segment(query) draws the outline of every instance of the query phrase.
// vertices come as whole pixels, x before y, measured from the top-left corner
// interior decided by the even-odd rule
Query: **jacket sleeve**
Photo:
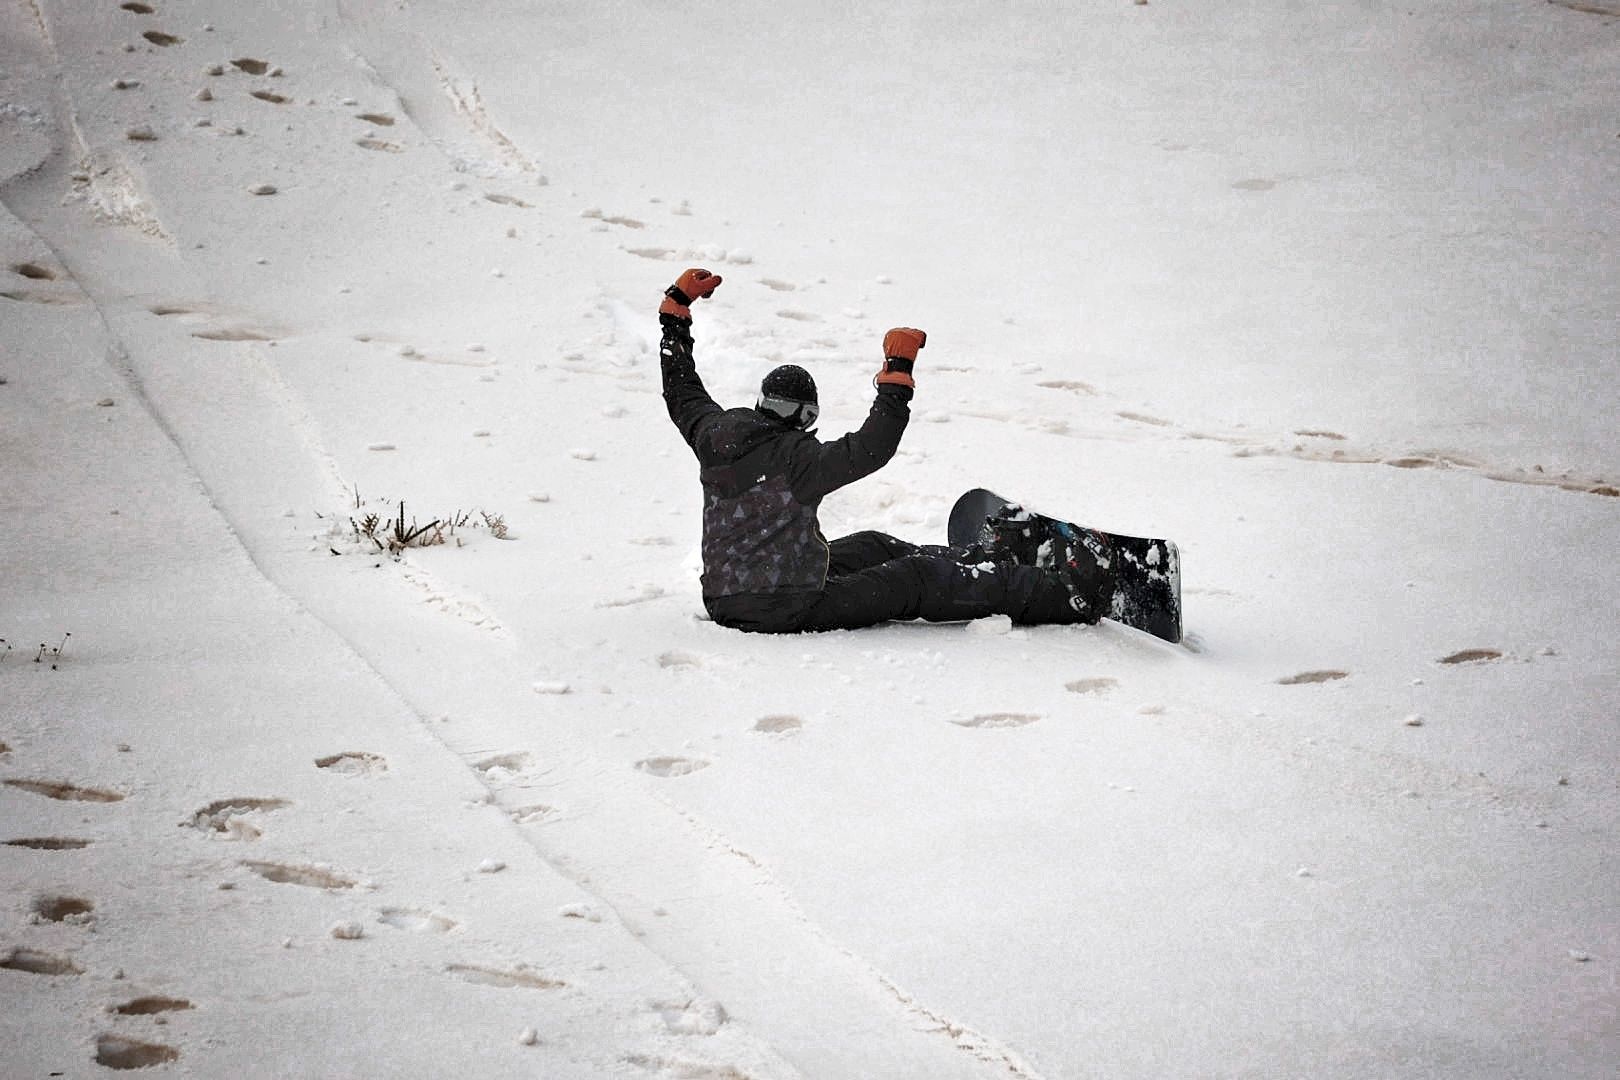
[[[666,314],[660,314],[663,330],[660,354],[663,395],[669,415],[686,442],[696,452],[698,435],[705,418],[722,413],[721,407],[710,397],[697,373],[692,352],[693,343],[690,330],[690,321]]]
[[[897,385],[881,385],[866,420],[860,428],[835,441],[823,444],[811,437],[804,438],[793,451],[790,468],[793,494],[801,502],[811,506],[831,492],[875,472],[893,458],[909,419],[909,403],[913,392],[911,388]]]

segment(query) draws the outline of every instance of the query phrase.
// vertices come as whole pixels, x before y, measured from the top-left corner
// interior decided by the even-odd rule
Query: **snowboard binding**
[[[1082,616],[1092,621],[1110,613],[1115,584],[1114,554],[1105,534],[1028,513],[1021,507],[1011,504],[985,519],[970,555],[982,554],[993,561],[1037,568],[1056,574],[1069,594],[1071,608]]]
[[[1020,507],[1010,505],[985,520],[980,531],[979,543],[992,557],[1018,565],[1039,566],[1042,560],[1042,547],[1048,539],[1033,517]],[[1050,551],[1046,560],[1050,569]]]
[[[1113,552],[1104,535],[1064,522],[1053,522],[1051,526],[1053,566],[1069,594],[1071,607],[1081,616],[1093,621],[1112,613],[1112,601],[1115,591],[1116,575],[1113,569]]]
[[[1019,506],[1009,505],[996,514],[987,518],[981,531],[980,543],[989,552],[1000,554],[1016,564],[1056,570],[1065,562],[1083,560],[1087,557],[1102,569],[1110,568],[1113,561],[1113,549],[1107,534],[1030,513]]]

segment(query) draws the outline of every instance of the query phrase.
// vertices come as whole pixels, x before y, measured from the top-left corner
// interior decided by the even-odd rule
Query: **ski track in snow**
[[[1342,433],[1303,427],[1276,439],[1212,432],[1124,408],[1115,408],[1111,417],[1125,424],[1111,423],[1108,415],[1100,411],[1081,429],[1069,418],[960,407],[952,415],[1012,425],[1051,436],[1128,443],[1157,438],[1230,444],[1233,455],[1243,458],[1279,457],[1314,463],[1346,465],[1380,465],[1402,470],[1423,470],[1479,476],[1492,481],[1535,486],[1607,497],[1620,497],[1620,478],[1584,475],[1574,471],[1548,473],[1540,466],[1487,461],[1470,454],[1434,449],[1384,450],[1358,445]],[[1039,379],[1033,386],[1071,391],[1081,384]],[[1086,385],[1085,396],[1098,396],[1106,393]]]
[[[1012,1051],[998,1047],[995,1041],[924,1008],[885,976],[875,972],[874,977],[902,1007],[931,1024],[934,1030],[947,1034],[959,1048],[984,1061],[1004,1066],[1012,1075],[1031,1078],[1038,1075]],[[529,765],[528,755],[522,753],[486,759],[474,767],[496,786],[491,792],[498,793]],[[707,761],[677,757],[653,757],[637,763],[637,769],[658,777],[680,777],[708,767]],[[622,302],[612,301],[607,312],[635,344],[634,354],[645,355],[652,352],[651,343],[643,333],[644,323]],[[653,583],[637,587],[631,597],[598,600],[598,608],[614,608],[644,603],[668,596],[667,590]],[[456,142],[456,135],[440,126],[427,134],[441,148]],[[459,108],[463,117],[472,117],[480,133],[489,134],[480,109]],[[640,222],[588,213],[586,218],[641,229]],[[711,838],[710,846],[730,851],[757,868],[759,863],[717,838]],[[778,313],[790,321],[819,321],[813,314],[790,310]],[[517,819],[533,820],[534,808],[517,807],[508,811]],[[865,964],[853,952],[826,939],[828,944],[856,963]],[[419,126],[431,126],[439,119],[425,114],[410,117]],[[793,908],[804,926],[822,938],[825,934]],[[687,257],[700,262],[713,252],[687,251]],[[497,134],[496,143],[516,150],[505,136]],[[665,804],[695,825],[695,820],[672,804]],[[778,890],[792,909],[791,897],[777,886]],[[443,79],[443,67],[437,59],[434,66]],[[639,377],[639,372],[628,372],[625,377]],[[541,815],[550,816],[550,807],[545,807]]]
[[[73,273],[59,275],[27,263],[17,272],[31,280],[61,281],[59,288],[77,290],[60,294],[77,304],[81,296],[93,303],[126,383],[143,407],[204,478],[211,473],[206,463],[192,459],[190,442],[165,420],[165,411],[138,376],[132,347],[118,335],[107,306]],[[92,191],[91,208],[114,224],[135,226],[145,237],[168,240],[130,173],[116,163],[96,169],[94,176],[111,175],[120,188],[114,196]],[[255,841],[264,831],[244,819],[286,807],[286,800],[253,797],[219,799],[198,811],[189,825],[233,839]],[[239,865],[265,881],[323,890],[348,890],[360,883],[356,877],[327,867],[245,859]],[[179,1048],[106,1033],[97,1039],[95,1062],[112,1070],[141,1069],[180,1059]],[[67,958],[19,946],[0,956],[0,969],[47,976],[78,976],[83,970]],[[122,802],[124,794],[64,782],[8,779],[6,786],[56,800],[104,803]],[[15,204],[46,198],[59,181],[60,166],[45,168],[8,189],[7,205],[21,221],[42,219],[38,208],[33,215]],[[378,917],[382,923],[399,929],[445,931],[455,929],[455,922],[437,914],[404,908],[387,908]],[[445,611],[480,626],[489,620],[474,604],[446,597],[421,571],[409,572],[404,576]],[[317,768],[354,776],[376,775],[387,768],[380,756],[364,752],[346,752],[316,761]],[[82,898],[58,896],[43,899],[35,906],[41,920],[86,923],[95,904]],[[452,965],[447,969],[481,985],[563,986],[560,982],[540,981],[524,972],[502,972],[470,965]],[[273,334],[239,328],[195,331],[190,336],[206,341],[257,342],[272,340]],[[121,1014],[146,1015],[192,1007],[182,999],[141,998],[119,1008]],[[14,847],[50,851],[76,850],[90,843],[64,838],[23,838],[7,841]],[[306,449],[335,474],[335,463],[311,436],[313,426],[293,424],[306,435]],[[190,316],[208,307],[206,303],[156,307],[150,314]],[[293,396],[273,374],[261,369],[283,405],[290,404]],[[363,931],[345,922],[333,927],[334,938],[359,937]],[[254,547],[251,529],[235,534],[251,558]],[[178,44],[178,40],[153,33],[146,36],[157,45]],[[275,585],[277,577],[255,558],[257,570]],[[6,299],[45,302],[56,298],[18,295]],[[106,213],[106,206],[116,201],[126,209],[120,214]],[[68,266],[72,260],[53,248],[57,263]],[[70,125],[82,144],[75,118]],[[42,32],[47,24],[36,7]]]
[[[297,451],[316,466],[334,495],[346,488],[336,457],[322,446],[317,427],[292,390],[259,349],[297,331],[271,326],[254,316],[224,311],[196,282],[169,292],[189,299],[146,305],[141,313],[169,321],[193,340],[234,349],[253,365],[254,378],[296,439]],[[132,305],[68,272],[55,285],[72,303],[84,298],[94,306],[132,393],[194,468],[259,573],[303,607],[307,601],[279,568],[282,556],[269,553],[254,521],[244,520],[218,482],[204,433],[185,428],[186,418],[171,419],[162,394],[144,378],[142,348],[117,330]],[[357,61],[393,96],[399,110],[458,170],[468,169],[489,179],[534,171],[533,163],[488,119],[475,84],[452,75],[444,58],[432,56],[432,74],[444,102],[413,94],[414,108],[356,53]],[[897,1022],[942,1033],[958,1048],[1017,1077],[1037,1075],[1017,1055],[985,1037],[928,1009],[799,912],[785,889],[769,880],[759,885],[787,915],[776,931],[805,937],[808,948],[830,952],[886,994],[897,1010]],[[129,230],[137,244],[155,241],[174,252],[173,232],[147,194],[136,163],[113,152],[91,151],[71,99],[61,103],[89,179],[76,183],[80,201],[109,224]],[[264,837],[263,815],[282,808],[286,800],[257,796],[216,800],[196,813],[193,824],[209,834],[252,844]],[[246,858],[239,866],[268,884],[347,892],[362,884],[358,874],[323,865]],[[407,562],[399,577],[441,612],[506,638],[505,628],[476,601]],[[68,154],[59,146],[50,165],[10,187],[7,204],[21,221],[49,221],[48,203],[66,175]],[[96,1060],[111,1069],[141,1068],[178,1059],[179,1049],[109,1035],[102,1038]],[[529,754],[517,753],[479,759],[471,769],[497,800],[532,783]],[[461,964],[446,969],[466,980],[486,986],[562,986],[527,972]],[[353,776],[377,775],[386,767],[375,754],[345,751],[315,763],[321,770]],[[663,804],[684,821],[697,843],[743,861],[755,873],[763,867],[670,803]],[[709,765],[701,759],[656,756],[639,762],[637,769],[658,778],[683,777]],[[393,928],[441,929],[436,917],[416,909],[387,909],[382,923]],[[634,586],[630,596],[599,599],[601,610],[643,604],[670,595],[661,585]],[[69,963],[16,951],[5,965],[20,970],[67,970]],[[90,789],[40,784],[37,789],[56,798],[115,798]],[[530,804],[510,809],[515,823],[552,819],[552,808]],[[817,323],[819,315],[799,309],[782,309],[779,316],[788,323]],[[590,215],[603,224],[639,229],[641,223],[619,216]],[[587,877],[541,848],[541,854],[583,885]],[[699,1026],[683,1008],[670,1022],[672,1029]],[[677,1068],[690,1075],[691,1064],[645,1060],[659,1068]],[[55,251],[64,267],[80,262],[75,252]],[[395,144],[361,140],[363,149],[399,149]],[[760,730],[787,731],[792,727],[779,717]],[[360,936],[361,929],[335,926],[334,937]],[[152,44],[170,48],[182,43],[162,34]],[[353,8],[340,4],[344,18],[352,20]],[[489,201],[512,206],[511,197]],[[152,280],[174,277],[167,269]],[[705,252],[688,252],[697,261]]]
[[[694,753],[655,754],[629,762],[605,762],[576,747],[473,749],[477,736],[438,730],[419,709],[423,728],[463,765],[534,850],[626,926],[636,927],[658,874],[589,865],[548,833],[595,804],[612,803],[633,822],[643,799],[663,807],[658,839],[675,843],[678,856],[707,855],[726,867],[717,879],[737,890],[731,901],[765,932],[792,937],[803,954],[879,989],[892,1007],[890,1022],[928,1029],[1000,1075],[1039,1076],[1016,1051],[926,1005],[810,917],[764,859],[740,847],[669,794],[676,785],[705,782],[726,764]],[[1113,401],[1106,389],[1070,380],[1035,381],[1030,393],[1060,392],[1094,410],[1082,418],[959,408],[936,411],[936,423],[959,418],[1020,426],[1042,435],[1116,441],[1193,440],[1229,443],[1237,455],[1460,472],[1502,481],[1613,496],[1615,486],[1605,479],[1539,475],[1537,468],[1494,464],[1436,451],[1376,453],[1335,432],[1302,428],[1280,442],[1204,433]],[[351,48],[357,62],[391,98],[394,111],[357,117],[390,136],[362,135],[355,144],[378,155],[404,153],[414,138],[427,139],[451,168],[492,182],[535,176],[538,162],[493,122],[475,82],[454,73],[452,61],[423,44],[417,67],[376,66]],[[131,393],[186,456],[259,574],[306,611],[320,612],[319,599],[302,595],[262,525],[246,519],[214,462],[196,448],[208,435],[185,430],[141,372],[157,361],[116,329],[129,315],[130,299],[48,267],[22,263],[27,284],[3,294],[7,300],[41,305],[94,306]],[[20,221],[51,221],[46,205],[67,190],[74,202],[166,261],[180,254],[173,236],[184,229],[151,200],[135,157],[121,149],[92,148],[70,99],[62,128],[73,136],[42,170],[7,187]],[[148,308],[146,313],[175,323],[177,333],[230,351],[232,362],[249,365],[304,459],[334,492],[345,490],[339,458],[322,445],[319,426],[265,351],[274,343],[310,330],[214,306],[195,280],[178,301]],[[756,284],[797,303],[774,310],[780,324],[741,332],[721,349],[759,353],[809,349],[858,354],[869,334],[854,316],[820,311],[787,277],[760,277]],[[380,594],[384,612],[404,613],[409,589],[435,613],[487,631],[511,652],[523,652],[522,632],[501,621],[489,599],[406,560],[396,577],[410,588]],[[602,377],[650,394],[653,375],[635,366],[650,353],[651,318],[611,298],[603,307],[616,332],[586,346],[587,359],[558,369],[572,375]],[[219,798],[200,807],[186,823],[207,839],[252,844],[265,838],[292,800],[262,794]],[[261,884],[336,893],[367,890],[362,872],[326,866],[314,852],[310,862],[244,858],[237,865]],[[580,230],[607,230],[604,244],[635,233],[639,247],[618,249],[638,260],[712,262],[714,253],[687,246],[664,247],[656,225],[599,209],[581,216]],[[518,964],[447,963],[442,974],[477,987],[521,991],[572,990],[566,981]],[[175,1061],[181,1048],[104,1033],[96,1042],[95,1061],[111,1069],[133,1069]],[[709,1036],[728,1021],[718,1000],[653,1002],[652,1011],[672,1033]],[[456,933],[463,924],[427,906],[381,906],[374,921],[389,930],[428,935]],[[10,778],[7,787],[56,801],[116,804],[123,792],[58,779]],[[388,762],[369,751],[342,750],[312,763],[336,782],[387,782]],[[995,738],[1039,735],[1044,714],[1008,708],[951,721]],[[0,968],[45,977],[77,977],[73,957],[19,946],[0,956]],[[44,922],[83,925],[95,920],[95,898],[64,893],[40,897],[32,913]],[[666,598],[687,599],[687,589],[645,582],[593,602],[601,616]],[[645,1070],[683,1075],[742,1075],[734,1070],[689,1058],[635,1053],[622,1060]],[[1348,665],[1280,675],[1275,682],[1303,694],[1325,692],[1355,675]],[[924,520],[936,509],[927,498],[873,491],[861,497],[898,520]],[[717,663],[675,642],[653,660],[671,678],[687,678]],[[350,39],[372,41],[386,32],[355,4],[338,3]],[[1064,684],[1066,691],[1089,701],[1119,694],[1120,680],[1093,674]],[[118,1013],[148,1015],[193,1008],[187,999],[147,996],[128,999]],[[1445,666],[1489,665],[1508,653],[1476,644],[1432,659]],[[805,728],[801,717],[785,713],[758,717],[751,731],[787,738]],[[43,851],[71,851],[91,841],[44,836],[7,839],[6,844]],[[657,552],[679,541],[640,529],[616,539]],[[523,197],[496,190],[481,197],[498,208],[533,209]],[[414,697],[401,672],[367,661],[407,701]],[[322,618],[364,658],[367,644],[354,629]],[[153,28],[145,38],[159,49],[180,48],[183,39]],[[65,246],[56,255],[61,266],[83,265],[86,256]],[[552,774],[559,755],[582,766],[573,777]],[[34,5],[33,14],[55,56],[46,16]],[[448,366],[459,363],[428,358],[414,348],[404,359]],[[1412,773],[1412,762],[1390,753],[1391,770]],[[493,664],[465,677],[467,686],[501,669]],[[1483,779],[1474,790],[1480,799],[1497,795]],[[705,934],[689,926],[682,947]],[[70,179],[79,161],[86,179]],[[267,108],[288,103],[261,97]]]
[[[1558,488],[1565,491],[1611,497],[1620,496],[1620,478],[1581,475],[1574,471],[1547,473],[1541,466],[1487,461],[1471,454],[1435,449],[1380,450],[1360,445],[1339,432],[1303,426],[1275,439],[1207,431],[1146,413],[1117,402],[1110,406],[1108,391],[1078,380],[1031,377],[1030,387],[1093,399],[1097,403],[1080,427],[1073,416],[971,407],[931,408],[921,418],[943,423],[958,417],[1008,424],[1044,435],[1129,443],[1156,438],[1225,443],[1237,457],[1283,457],[1322,464],[1379,465],[1402,470],[1429,470],[1475,475],[1499,482]],[[614,299],[607,306],[621,338],[628,338],[642,355],[650,352],[658,334],[655,320]],[[831,350],[835,356],[867,351],[869,331],[859,327],[854,337],[835,335],[811,342],[796,338],[800,351],[810,345]],[[746,331],[740,341],[774,361],[803,358],[779,349],[780,337],[770,330]],[[659,258],[703,262],[709,253],[697,250],[650,249]],[[822,322],[821,314],[786,308],[776,314],[789,322]],[[765,277],[759,283],[775,291],[792,291],[794,283]],[[649,249],[634,249],[629,253],[652,258]],[[929,367],[935,374],[957,369]]]

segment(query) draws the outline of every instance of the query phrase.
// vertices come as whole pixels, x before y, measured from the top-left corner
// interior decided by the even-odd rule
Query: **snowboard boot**
[[[1041,550],[1048,539],[1032,517],[1020,507],[1009,506],[999,514],[986,520],[980,532],[981,540],[979,546],[995,561],[1008,561],[1017,565],[1050,568],[1053,563],[1049,553]]]
[[[1112,548],[1104,534],[1076,527],[1067,523],[1054,522],[1051,529],[1051,565],[1068,593],[1071,608],[1088,622],[1094,622],[1110,613],[1116,584],[1116,573]]]
[[[1117,577],[1112,546],[1104,534],[1031,514],[1017,506],[1009,506],[1000,513],[987,519],[973,550],[982,550],[992,559],[1054,572],[1068,593],[1071,609],[1090,623],[1110,613]]]

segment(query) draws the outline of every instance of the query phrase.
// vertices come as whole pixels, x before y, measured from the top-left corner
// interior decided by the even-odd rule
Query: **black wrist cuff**
[[[913,373],[914,359],[907,359],[895,357],[887,357],[885,365],[886,370],[911,374]]]
[[[685,294],[674,285],[672,285],[665,290],[665,295],[673,300],[678,304],[689,307],[693,300]]]

